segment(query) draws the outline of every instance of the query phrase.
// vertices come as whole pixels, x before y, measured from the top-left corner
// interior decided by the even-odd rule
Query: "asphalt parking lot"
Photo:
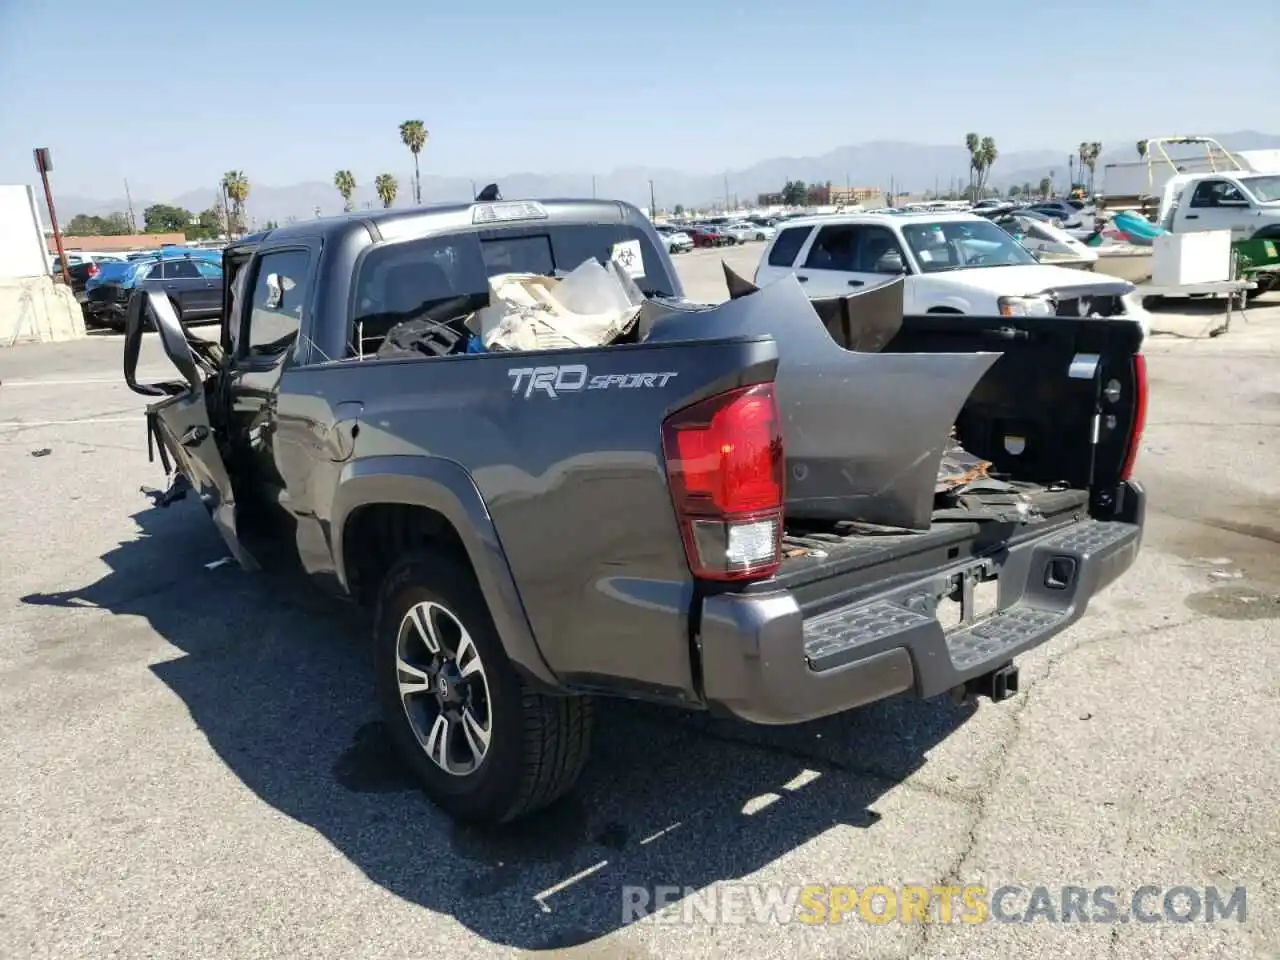
[[[1221,338],[1194,339],[1205,316],[1170,317],[1148,344],[1153,404],[1138,471],[1152,497],[1141,560],[1071,631],[1021,660],[1023,692],[1003,705],[896,701],[799,727],[763,729],[624,703],[603,704],[591,764],[571,799],[534,822],[490,833],[457,828],[420,798],[391,762],[369,688],[362,618],[281,570],[248,575],[228,563],[217,534],[194,501],[158,510],[141,489],[163,485],[161,466],[148,463],[140,399],[120,383],[120,338],[0,350],[0,762],[0,956],[19,958],[162,957],[453,958],[530,954],[573,958],[852,957],[1267,958],[1280,952],[1280,477],[1280,308],[1259,306]],[[1247,888],[1246,922],[872,924],[852,913],[837,925],[623,921],[623,887],[705,887],[736,884],[872,884],[1078,886]],[[676,257],[691,297],[723,299],[721,257],[749,277],[759,245]],[[147,343],[141,374],[166,375],[156,343]]]

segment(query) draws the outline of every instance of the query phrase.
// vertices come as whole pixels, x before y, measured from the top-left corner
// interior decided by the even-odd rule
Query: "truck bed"
[[[835,523],[821,526],[791,522],[785,529],[782,567],[767,589],[792,589],[805,616],[857,601],[861,593],[879,591],[925,572],[991,555],[1025,540],[1037,539],[1087,517],[1088,491],[1027,484],[1024,493],[1031,506],[1032,518],[1021,522],[953,518],[954,511],[939,509],[929,531],[915,532],[874,528],[855,523]],[[886,568],[892,567],[892,574],[886,578]]]

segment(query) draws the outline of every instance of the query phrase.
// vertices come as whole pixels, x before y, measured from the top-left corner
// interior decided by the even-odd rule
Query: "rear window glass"
[[[530,273],[553,275],[555,271],[555,262],[549,235],[491,239],[482,241],[481,246],[487,273],[491,275],[498,273]]]
[[[810,232],[813,227],[793,227],[781,230],[778,234],[768,256],[768,265],[778,267],[791,267],[794,263]]]
[[[464,316],[489,304],[489,277],[514,272],[552,276],[566,274],[592,257],[604,265],[613,256],[616,244],[631,242],[625,250],[637,286],[648,296],[677,296],[680,292],[665,259],[642,230],[622,224],[564,224],[531,231],[524,223],[519,228],[438,236],[381,245],[367,252],[357,274],[350,341],[353,354],[372,354],[390,329],[400,323],[425,318],[441,320]]]

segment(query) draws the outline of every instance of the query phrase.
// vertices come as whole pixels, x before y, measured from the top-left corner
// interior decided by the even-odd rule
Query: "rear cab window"
[[[779,267],[793,267],[796,259],[813,229],[811,226],[797,226],[782,229],[778,232],[768,255],[767,261],[770,266]]]
[[[553,224],[531,227],[527,224],[386,243],[370,248],[358,266],[347,356],[368,357],[374,354],[391,329],[401,323],[422,319],[449,321],[454,328],[468,315],[489,303],[489,278],[503,273],[532,273],[550,276],[567,274],[590,258],[604,264],[614,258],[628,271],[641,291],[652,297],[675,297],[681,292],[662,255],[647,234],[634,226],[619,223]]]

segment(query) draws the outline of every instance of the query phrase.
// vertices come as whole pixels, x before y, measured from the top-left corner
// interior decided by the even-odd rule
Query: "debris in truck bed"
[[[561,279],[537,274],[504,274],[490,278],[490,304],[476,313],[467,325],[480,335],[485,350],[544,350],[607,345],[632,329],[645,298],[614,260],[602,267],[595,259],[588,259]]]
[[[805,546],[784,546],[783,553],[783,557],[787,559],[796,559],[802,557],[807,557],[815,559],[825,558],[828,554],[825,550],[817,549]]]
[[[941,458],[935,490],[935,494],[951,492],[979,480],[989,478],[988,470],[993,465],[968,453],[954,439],[954,430],[951,444]]]

